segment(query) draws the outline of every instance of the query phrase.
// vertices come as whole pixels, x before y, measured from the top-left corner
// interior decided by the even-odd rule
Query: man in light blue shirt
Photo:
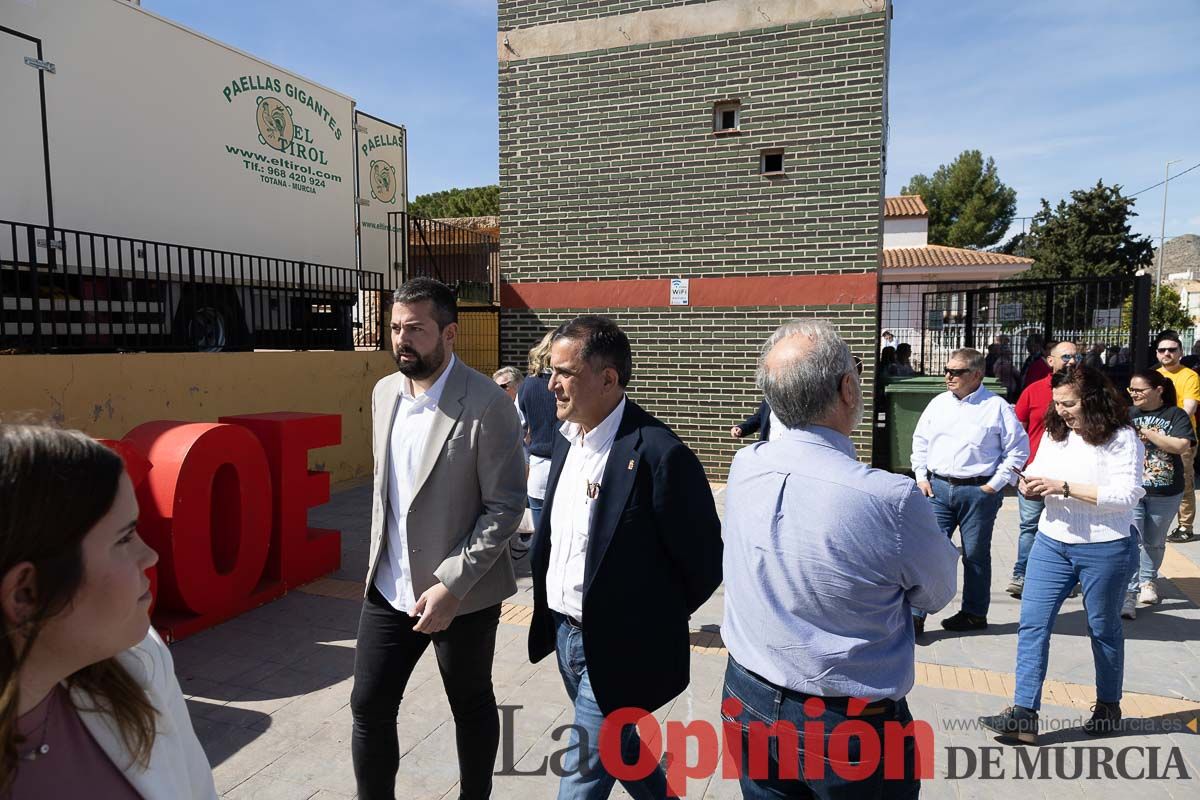
[[[959,528],[963,546],[964,579],[961,611],[942,621],[942,627],[953,632],[986,629],[990,598],[991,574],[991,539],[1004,488],[1013,483],[1029,456],[1029,438],[1008,402],[982,386],[985,358],[979,351],[965,347],[952,353],[945,368],[947,391],[933,398],[925,409],[914,431],[911,463],[919,488],[931,500],[939,525],[948,538]],[[923,630],[924,614],[916,611],[918,630]]]
[[[822,720],[826,734],[849,716],[852,697],[870,703],[855,716],[882,732],[884,721],[912,722],[904,699],[914,682],[914,633],[911,610],[937,611],[955,596],[957,551],[940,531],[931,507],[910,478],[872,469],[857,460],[849,435],[863,418],[862,388],[853,356],[828,321],[807,319],[783,324],[764,345],[757,380],[781,423],[779,435],[742,449],[733,460],[727,489],[724,540],[725,616],[721,632],[730,654],[722,709],[747,732],[750,722],[790,722],[799,732],[803,752],[804,723]],[[768,776],[741,775],[743,797],[776,797],[796,789],[796,781],[781,780],[776,756]],[[865,796],[916,787],[911,770],[899,783],[883,780],[883,766],[854,788]],[[840,776],[828,772],[822,779],[803,777],[808,789],[822,798],[847,784]],[[906,759],[912,755],[912,740],[905,742]],[[821,704],[804,705],[815,696]]]

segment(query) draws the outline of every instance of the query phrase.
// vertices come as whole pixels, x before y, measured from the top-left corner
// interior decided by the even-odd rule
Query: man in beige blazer
[[[526,486],[519,424],[512,399],[491,380],[454,357],[457,311],[453,292],[439,281],[417,277],[395,291],[391,319],[392,350],[400,371],[377,382],[372,397],[374,470],[371,547],[364,603],[359,624],[351,705],[353,717],[352,756],[360,799],[393,798],[399,758],[396,718],[409,676],[427,646],[432,642],[454,719],[460,772],[460,799],[488,798],[499,739],[499,722],[491,674],[501,602],[517,590],[508,546],[524,511]]]

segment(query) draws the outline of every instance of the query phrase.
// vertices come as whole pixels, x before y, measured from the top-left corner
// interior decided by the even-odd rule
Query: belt
[[[948,483],[952,486],[979,486],[987,484],[995,475],[978,476],[974,477],[958,478],[939,475],[935,473],[929,472],[930,477],[938,479]]]
[[[552,610],[552,614],[566,622],[572,627],[579,630],[582,630],[582,622],[578,619]]]
[[[828,707],[833,707],[843,711],[847,710],[850,702],[856,698],[837,696],[825,696],[808,694],[776,685],[738,663],[737,667],[754,680],[778,692],[784,697],[802,703],[806,700],[812,698],[820,699]],[[872,716],[890,712],[896,707],[896,701],[889,699],[883,699],[869,703],[854,716]]]

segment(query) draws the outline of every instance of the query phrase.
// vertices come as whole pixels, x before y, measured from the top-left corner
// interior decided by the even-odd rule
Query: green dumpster
[[[912,438],[921,415],[932,398],[946,390],[945,378],[939,376],[919,376],[910,378],[894,379],[885,385],[884,390],[887,399],[886,410],[886,426],[889,457],[887,469],[896,472],[911,472],[911,460]],[[985,378],[984,385],[995,393],[1003,396],[1004,389],[996,378]]]

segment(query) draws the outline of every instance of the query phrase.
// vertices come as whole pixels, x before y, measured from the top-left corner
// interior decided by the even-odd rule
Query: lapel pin
[[[631,459],[628,464],[627,466],[627,470],[630,471],[634,470],[635,464],[635,460]]]

